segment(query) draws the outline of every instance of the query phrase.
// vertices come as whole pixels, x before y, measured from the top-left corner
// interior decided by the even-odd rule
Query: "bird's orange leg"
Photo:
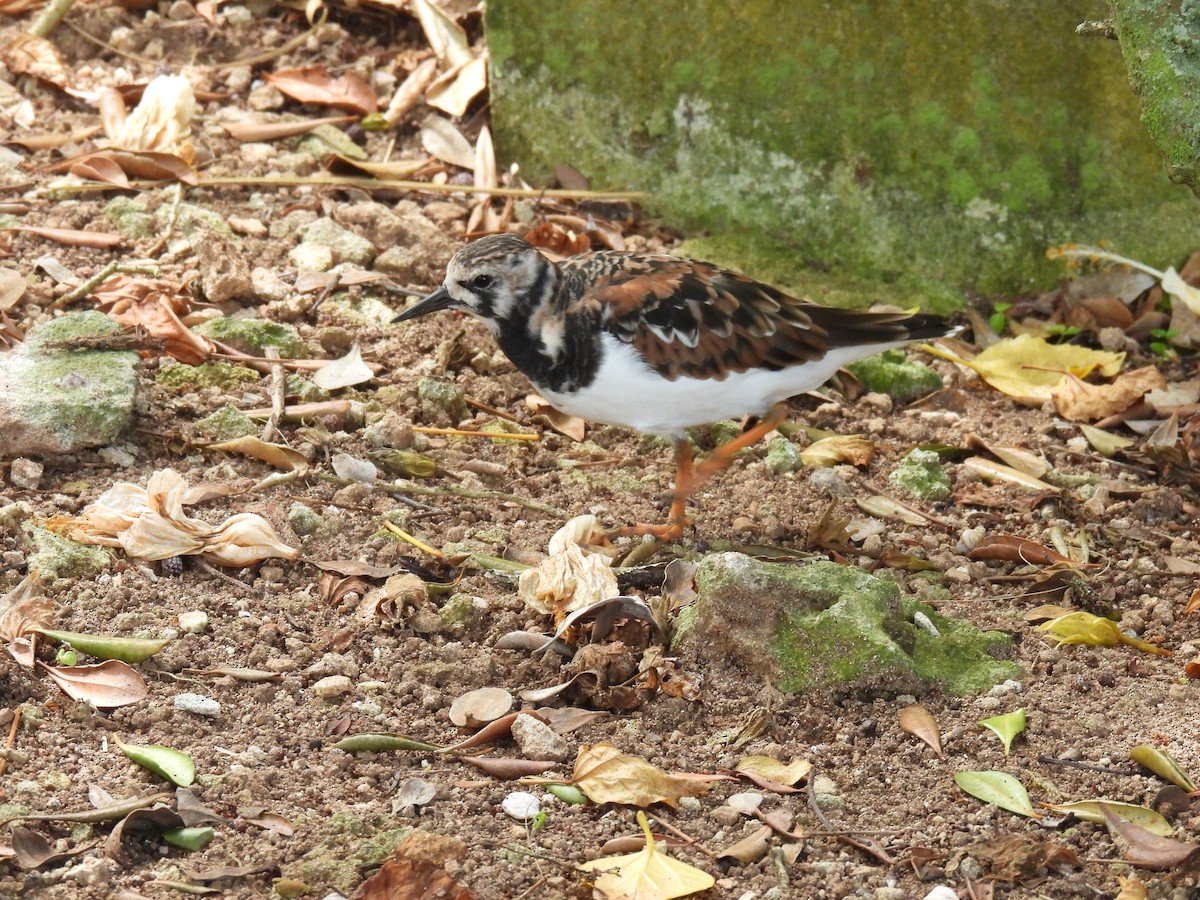
[[[638,524],[617,530],[615,536],[639,536],[650,535],[662,541],[678,540],[689,523],[686,516],[686,500],[708,478],[729,466],[739,451],[753,444],[780,425],[787,416],[787,404],[779,403],[758,423],[737,437],[719,446],[700,464],[693,466],[693,447],[687,438],[675,437],[676,483],[667,525]]]
[[[692,469],[690,480],[685,487],[686,494],[692,493],[708,478],[728,467],[738,452],[753,444],[775,429],[786,419],[787,407],[785,403],[777,403],[763,419],[737,437],[716,447],[707,459]]]
[[[686,515],[686,504],[689,493],[687,486],[692,480],[692,467],[694,452],[691,441],[685,436],[675,436],[674,441],[676,472],[676,480],[667,525],[638,524],[618,529],[613,536],[642,536],[649,535],[663,541],[674,541],[680,538],[688,522]]]

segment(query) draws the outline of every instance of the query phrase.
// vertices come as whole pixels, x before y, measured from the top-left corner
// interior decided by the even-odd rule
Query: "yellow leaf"
[[[835,435],[818,440],[800,451],[800,457],[805,465],[816,467],[830,467],[843,463],[861,467],[869,465],[875,454],[875,446],[873,442],[859,435]]]
[[[570,783],[582,790],[593,803],[614,803],[646,807],[659,801],[676,808],[681,797],[699,794],[707,790],[707,785],[673,776],[658,769],[643,759],[622,753],[616,746],[601,743],[582,747],[578,753]]]
[[[1023,402],[1038,405],[1052,397],[1052,391],[1067,372],[1080,378],[1097,371],[1106,377],[1113,377],[1119,372],[1126,354],[1092,350],[1070,344],[1053,344],[1029,334],[1002,340],[982,351],[969,361],[940,351],[935,354],[971,368],[992,387]]]
[[[1114,621],[1082,611],[1077,611],[1056,618],[1039,626],[1039,630],[1043,631],[1057,640],[1059,644],[1080,644],[1091,647],[1113,647],[1124,644],[1140,650],[1161,656],[1171,656],[1170,652],[1147,642],[1126,636]]]
[[[739,772],[758,775],[770,781],[791,786],[808,775],[812,768],[811,762],[801,758],[797,758],[787,765],[769,756],[750,756],[738,763],[735,770]]]
[[[606,873],[596,880],[595,888],[608,898],[627,900],[668,900],[707,890],[715,885],[715,879],[707,872],[670,857],[657,849],[644,812],[638,811],[637,820],[645,835],[646,846],[637,853],[603,858],[580,864],[578,868],[585,871],[602,871]]]

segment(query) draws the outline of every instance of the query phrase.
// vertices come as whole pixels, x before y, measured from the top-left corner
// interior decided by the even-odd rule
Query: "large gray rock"
[[[32,329],[24,343],[0,355],[0,457],[51,455],[110,444],[130,421],[138,384],[136,353],[125,351],[70,350],[52,349],[45,345],[75,338],[106,335],[121,330],[119,325],[98,311],[66,315]]]

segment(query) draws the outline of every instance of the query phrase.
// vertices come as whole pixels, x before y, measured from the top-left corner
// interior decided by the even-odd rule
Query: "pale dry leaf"
[[[559,621],[571,613],[620,594],[616,578],[611,568],[613,549],[593,516],[581,516],[573,519],[560,528],[550,540],[548,556],[536,566],[523,570],[518,579],[518,593],[527,606],[544,614],[553,614]]]
[[[495,687],[484,687],[467,692],[454,700],[449,711],[449,717],[452,723],[459,727],[477,728],[503,717],[512,709],[513,697],[506,689]]]
[[[644,848],[636,853],[593,860],[579,865],[579,869],[591,872],[604,872],[595,880],[595,890],[610,900],[671,900],[710,889],[717,883],[709,873],[672,858],[658,848],[644,813],[639,811],[637,820],[645,836]]]
[[[448,71],[430,84],[425,92],[426,104],[455,117],[460,117],[465,114],[472,100],[487,88],[487,55],[480,55]]]
[[[457,127],[447,119],[439,116],[428,116],[423,123],[420,132],[420,138],[423,148],[432,156],[444,162],[469,170],[473,169],[475,162],[475,152],[470,143]]]
[[[410,4],[420,23],[431,48],[444,69],[449,70],[462,65],[472,59],[472,54],[466,33],[458,23],[442,8],[429,0],[410,0]]]
[[[38,663],[71,699],[88,703],[99,708],[115,708],[138,702],[148,696],[148,688],[139,674],[129,664],[116,660],[109,660],[99,664],[67,667],[54,667]]]
[[[485,125],[481,130],[477,139],[475,149],[474,186],[478,188],[490,189],[498,187],[497,167],[493,141],[489,128]],[[476,202],[490,202],[492,194],[486,192],[475,194]]]
[[[359,344],[356,341],[344,356],[330,361],[312,375],[312,381],[320,388],[330,391],[363,383],[372,379],[375,375],[362,358]]]
[[[734,770],[741,773],[752,773],[763,777],[775,783],[793,786],[802,779],[808,776],[813,767],[811,762],[802,758],[796,758],[789,764],[785,764],[769,756],[752,756],[739,761]]]
[[[238,438],[209,445],[207,449],[211,451],[235,453],[263,461],[284,472],[305,472],[309,466],[309,461],[303,454],[285,445],[268,443],[252,435],[247,435]]]
[[[0,313],[9,312],[16,303],[20,301],[28,289],[28,284],[23,276],[19,272],[9,269],[0,269]]]
[[[437,59],[431,58],[423,61],[407,76],[397,89],[384,113],[384,118],[391,127],[397,127],[417,105],[437,73]]]
[[[42,37],[24,33],[17,35],[0,53],[0,59],[13,75],[27,75],[64,89],[70,83],[70,76],[60,52],[52,42]]]
[[[112,139],[114,148],[132,151],[146,151],[175,155],[189,164],[194,157],[194,151],[189,141],[192,120],[196,110],[195,98],[190,82],[181,75],[159,75],[152,79],[146,87],[138,104],[125,120],[120,130]]]
[[[267,520],[253,513],[239,513],[217,526],[186,515],[183,508],[189,499],[195,502],[197,494],[189,491],[186,481],[171,468],[154,472],[145,488],[129,483],[117,483],[72,520],[68,536],[83,543],[122,548],[130,557],[154,560],[174,556],[200,554],[209,562],[229,566],[244,566],[269,558],[298,559],[299,551],[282,543]],[[205,496],[213,493],[205,488],[200,495]]]

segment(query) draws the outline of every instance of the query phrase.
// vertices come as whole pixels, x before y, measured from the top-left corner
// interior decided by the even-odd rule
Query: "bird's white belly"
[[[832,349],[824,358],[778,371],[759,369],[729,374],[722,380],[681,377],[671,382],[654,372],[630,346],[614,339],[605,339],[603,357],[595,379],[586,387],[573,392],[556,392],[537,385],[542,396],[563,412],[595,422],[623,426],[643,432],[675,434],[687,428],[729,418],[764,414],[777,402],[821,386],[844,364],[896,347],[904,346],[909,341]]]

